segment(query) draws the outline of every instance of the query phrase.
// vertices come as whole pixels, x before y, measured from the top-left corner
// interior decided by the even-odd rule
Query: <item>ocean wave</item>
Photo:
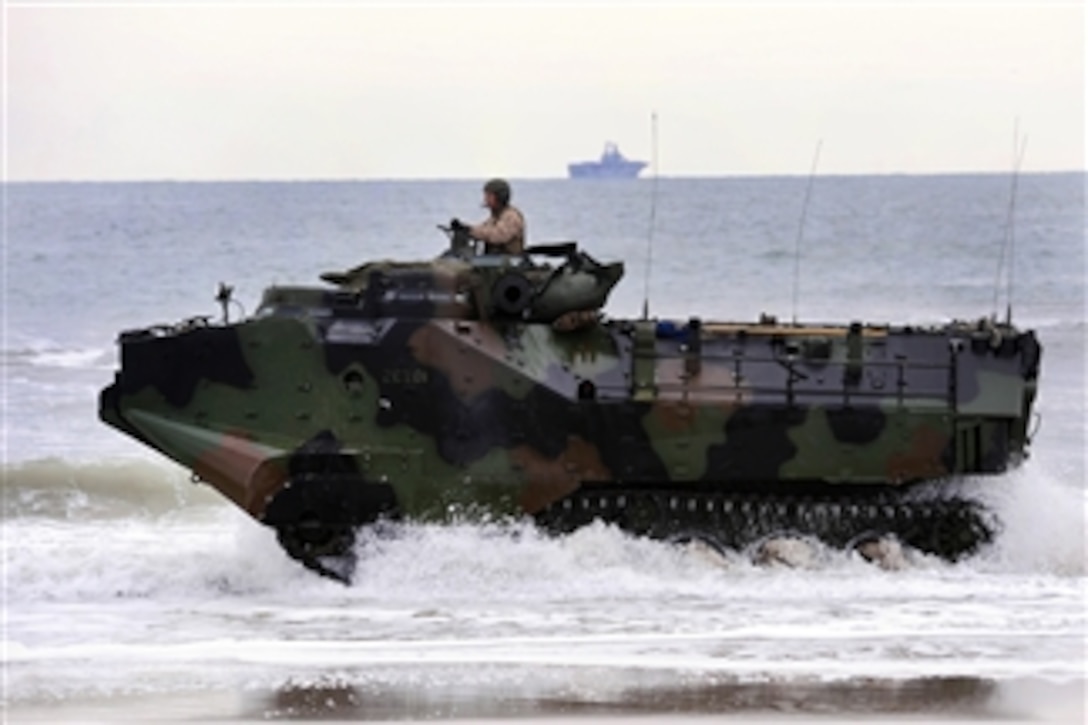
[[[801,565],[757,564],[749,551],[716,552],[692,545],[677,545],[634,536],[598,521],[564,536],[551,536],[526,521],[488,524],[435,524],[407,523],[362,531],[356,546],[359,564],[349,588],[311,573],[281,551],[273,531],[233,509],[222,508],[199,518],[88,520],[77,526],[58,526],[23,518],[8,529],[21,543],[7,554],[13,601],[37,600],[82,602],[173,598],[239,600],[268,595],[309,602],[311,607],[380,601],[422,607],[415,615],[421,627],[442,619],[448,607],[467,602],[536,603],[553,600],[585,603],[584,616],[591,616],[596,602],[713,596],[728,598],[759,581],[762,597],[781,586],[780,596],[792,598],[791,588],[800,579],[814,583],[836,572],[884,589],[920,587],[956,567],[966,576],[979,576],[978,562],[954,564],[918,554],[903,571],[886,572],[852,552],[816,547],[810,560]]]
[[[57,600],[154,598],[165,595],[235,597],[299,589],[319,599],[341,596],[344,587],[307,572],[279,548],[273,531],[248,517],[206,486],[194,486],[181,468],[124,459],[87,463],[50,459],[4,466],[1,470],[9,579],[23,594]],[[598,522],[561,538],[547,535],[525,520],[505,522],[432,524],[408,523],[363,530],[357,543],[359,567],[348,598],[359,599],[456,601],[466,597],[488,600],[496,592],[520,601],[599,596],[604,585],[608,597],[701,596],[710,591],[726,596],[732,587],[769,567],[755,563],[754,550],[717,552],[696,546],[678,546],[637,537]],[[910,551],[903,571],[885,572],[853,552],[813,545],[796,566],[769,566],[804,577],[902,577],[899,587],[924,586],[953,572],[967,577],[1016,575],[1073,578],[1085,576],[1085,490],[1061,471],[1034,460],[1004,476],[957,480],[947,492],[980,500],[1001,522],[995,541],[976,555],[953,564]]]
[[[108,504],[86,494],[77,501],[70,495],[49,499],[49,509],[68,509],[67,520],[35,519],[28,514],[6,522],[10,542],[20,542],[6,553],[14,600],[33,598],[55,601],[136,600],[178,597],[235,601],[273,594],[316,607],[380,601],[426,606],[419,616],[428,621],[443,618],[443,607],[466,601],[535,603],[557,599],[587,603],[584,615],[592,617],[593,601],[652,601],[657,598],[714,597],[731,600],[741,588],[755,587],[761,596],[790,598],[799,580],[816,589],[828,581],[858,580],[869,594],[893,597],[925,596],[935,582],[978,580],[975,595],[986,597],[986,587],[1003,588],[1008,575],[1074,582],[1085,575],[1084,491],[1028,472],[1000,486],[967,482],[963,491],[981,497],[1002,520],[997,540],[976,555],[953,564],[918,552],[906,552],[905,566],[888,572],[856,553],[815,544],[795,564],[759,562],[754,549],[720,552],[699,546],[671,544],[634,536],[599,521],[565,536],[550,536],[527,521],[437,524],[405,523],[363,530],[357,542],[358,566],[354,583],[347,588],[309,572],[279,549],[274,532],[229,505],[181,508],[167,486],[153,488],[156,509],[181,515],[147,516],[148,505],[127,489]],[[108,517],[86,514],[94,498]],[[44,503],[24,499],[20,506],[32,510]]]
[[[1072,465],[1063,471],[1060,466],[1070,462],[1062,461],[1047,465],[1041,460],[1035,460],[998,478],[976,479],[967,483],[971,495],[985,504],[997,515],[1000,529],[993,543],[981,553],[980,561],[995,571],[1023,573],[1044,572],[1067,576],[1084,576],[1088,571],[1085,554],[1088,549],[1088,529],[1085,522],[1088,509],[1088,491],[1084,487],[1080,466]]]
[[[43,368],[76,369],[109,369],[115,367],[118,362],[115,347],[68,347],[54,343],[42,342],[38,344],[6,349],[2,350],[2,358],[5,364],[12,367],[21,366]]]
[[[0,469],[0,488],[3,492],[3,520],[26,517],[80,520],[99,518],[155,517],[188,506],[224,506],[223,499],[208,488],[191,484],[185,471],[178,468],[139,460],[125,460],[77,462],[51,458],[3,465]]]

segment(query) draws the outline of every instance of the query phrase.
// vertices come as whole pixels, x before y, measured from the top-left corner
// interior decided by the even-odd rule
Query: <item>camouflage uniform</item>
[[[485,242],[485,253],[523,254],[525,244],[525,220],[523,214],[515,207],[507,205],[500,211],[481,223],[471,226],[467,232],[472,238]]]

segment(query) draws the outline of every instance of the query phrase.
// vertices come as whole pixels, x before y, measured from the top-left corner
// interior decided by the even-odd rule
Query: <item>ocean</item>
[[[173,465],[97,421],[97,392],[113,379],[118,331],[218,312],[215,289],[225,281],[250,312],[269,283],[316,283],[320,272],[350,268],[368,259],[429,259],[447,244],[436,224],[483,217],[477,181],[138,183],[9,183],[4,186],[2,533],[3,561],[3,704],[14,719],[151,717],[158,719],[383,719],[652,716],[785,718],[908,717],[1083,719],[1086,669],[1086,265],[1085,174],[1021,174],[987,175],[817,177],[801,228],[805,177],[717,178],[622,181],[514,180],[514,202],[527,216],[530,243],[576,240],[599,260],[625,260],[627,272],[605,310],[613,318],[638,316],[645,301],[654,317],[754,321],[763,313],[800,321],[933,322],[998,314],[1037,332],[1043,347],[1038,430],[1026,464],[1000,477],[963,482],[1004,521],[996,541],[975,557],[953,564],[916,556],[904,571],[884,571],[842,551],[826,551],[800,568],[756,566],[741,553],[724,557],[639,539],[599,524],[558,539],[525,525],[406,525],[393,538],[362,537],[358,575],[350,588],[314,576],[282,555],[274,536]]]

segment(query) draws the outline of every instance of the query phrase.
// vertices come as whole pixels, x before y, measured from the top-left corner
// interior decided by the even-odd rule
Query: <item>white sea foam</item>
[[[705,676],[716,673],[746,680],[790,676],[814,678],[975,676],[993,678],[1042,676],[1060,681],[1079,676],[1077,634],[1083,629],[1082,579],[1066,575],[996,572],[988,562],[930,563],[890,573],[845,554],[829,556],[818,570],[760,568],[740,559],[723,564],[671,545],[631,538],[608,526],[595,525],[567,537],[551,538],[525,526],[408,526],[390,538],[365,538],[357,581],[349,587],[315,577],[284,557],[270,533],[226,508],[213,515],[84,525],[7,523],[9,580],[9,659],[15,698],[103,691],[169,691],[182,685],[280,685],[288,678],[338,672],[357,684],[381,671],[432,677],[434,668],[630,668]],[[97,662],[97,672],[85,672],[86,661]]]
[[[1086,517],[1088,513],[1088,492],[1075,481],[1055,474],[1053,466],[1033,460],[1023,467],[998,478],[976,481],[979,498],[989,504],[999,518],[1001,528],[993,544],[983,551],[982,560],[1002,571],[1023,573],[1042,572],[1083,577],[1086,573]]]

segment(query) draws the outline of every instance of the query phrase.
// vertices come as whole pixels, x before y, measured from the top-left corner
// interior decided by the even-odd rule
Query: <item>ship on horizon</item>
[[[647,162],[627,159],[620,153],[616,144],[612,142],[607,142],[599,161],[589,161],[572,163],[568,165],[569,176],[573,179],[585,178],[598,179],[627,179],[636,178],[643,168],[647,167]]]

